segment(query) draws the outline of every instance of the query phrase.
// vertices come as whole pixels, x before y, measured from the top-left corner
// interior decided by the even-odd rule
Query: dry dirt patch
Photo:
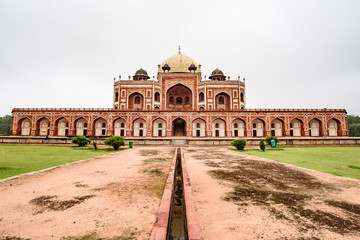
[[[268,160],[262,160],[256,157],[244,155],[237,153],[231,153],[225,149],[190,149],[189,153],[197,166],[204,165],[208,167],[203,169],[213,178],[218,180],[219,184],[230,188],[221,196],[221,200],[238,205],[239,216],[241,216],[245,222],[255,218],[248,215],[256,212],[259,221],[268,227],[262,229],[266,233],[261,233],[261,227],[257,226],[253,231],[253,235],[243,239],[258,239],[262,238],[271,239],[359,239],[360,231],[360,204],[346,201],[333,196],[341,196],[344,189],[351,187],[360,194],[359,183],[354,180],[352,184],[347,182],[343,186],[340,182],[332,185],[334,181],[325,181],[315,175],[321,176],[322,173],[309,173],[309,171]],[[236,228],[229,227],[229,231],[237,231]],[[276,222],[276,226],[272,226],[271,222]],[[256,207],[262,209],[255,211]]]
[[[0,189],[2,196],[0,203],[0,239],[28,239],[37,240],[60,239],[65,240],[76,239],[113,240],[136,239],[143,240],[148,239],[153,226],[172,157],[172,148],[162,147],[145,147],[135,148],[89,161],[62,167],[46,172],[20,178],[6,182],[0,183]]]

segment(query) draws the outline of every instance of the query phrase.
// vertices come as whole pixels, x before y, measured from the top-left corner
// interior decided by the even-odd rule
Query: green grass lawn
[[[73,162],[84,159],[90,158],[110,153],[115,151],[111,148],[99,149],[96,151],[91,147],[58,146],[30,145],[0,145],[0,179],[6,178],[24,173],[31,172],[67,163]]]
[[[272,150],[268,145],[265,152],[255,149],[246,149],[240,152],[270,159],[302,167],[316,170],[340,176],[348,177],[360,180],[360,146],[352,147],[352,146],[306,147],[277,147]],[[231,149],[236,151],[236,149]]]

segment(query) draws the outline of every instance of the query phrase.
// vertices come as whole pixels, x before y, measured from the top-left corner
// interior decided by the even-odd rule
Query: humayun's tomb
[[[108,136],[114,135],[123,136],[139,144],[168,144],[175,140],[184,139],[189,143],[210,145],[215,144],[224,144],[235,138],[244,137],[251,141],[268,136],[275,136],[289,140],[290,144],[303,141],[307,144],[312,144],[314,139],[320,144],[326,144],[323,139],[334,139],[328,144],[337,144],[348,136],[347,113],[345,109],[250,109],[246,108],[245,78],[231,79],[225,75],[220,69],[215,69],[208,78],[202,76],[201,65],[197,63],[191,58],[181,54],[179,49],[179,53],[165,60],[158,68],[157,78],[151,79],[145,70],[139,69],[130,79],[114,79],[113,108],[14,108],[12,112],[12,120],[11,131],[12,139],[23,139],[17,142],[29,142],[40,143],[45,137],[55,143],[71,143],[71,137],[85,135],[93,139],[101,140]]]

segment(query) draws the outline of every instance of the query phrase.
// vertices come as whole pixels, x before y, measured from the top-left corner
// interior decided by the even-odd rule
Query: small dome
[[[146,71],[145,70],[141,68],[142,69],[137,70],[135,74],[136,75],[146,75],[147,76],[148,75]]]
[[[146,80],[150,78],[145,70],[141,68],[142,69],[137,70],[134,76],[133,75],[133,80]]]
[[[218,75],[222,75],[223,76],[224,75],[222,71],[220,69],[216,68],[211,74],[211,76]]]
[[[224,81],[226,77],[225,77],[223,73],[220,69],[216,68],[211,74],[211,77],[210,75],[209,79],[217,81]]]

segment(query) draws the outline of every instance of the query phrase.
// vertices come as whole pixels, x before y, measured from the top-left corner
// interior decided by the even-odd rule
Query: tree
[[[349,115],[347,116],[349,131],[349,136],[352,137],[359,137],[360,135],[360,117],[358,116],[353,115]]]
[[[111,146],[115,149],[113,150],[118,150],[120,146],[124,146],[125,144],[125,138],[118,136],[112,136],[110,137],[105,140],[105,144],[109,146]]]
[[[244,150],[244,149],[246,145],[247,140],[245,139],[235,139],[237,140],[233,140],[231,143],[231,145],[236,147],[238,151],[239,150]]]
[[[72,143],[76,144],[80,147],[82,147],[86,145],[91,142],[91,140],[84,136],[77,136],[72,139]]]
[[[265,150],[266,147],[264,142],[262,138],[260,141],[260,145],[259,143],[260,147],[260,148],[262,151],[266,151]]]
[[[0,117],[0,136],[6,136],[10,135],[10,133],[11,119],[12,119],[10,115],[7,115],[3,117]]]
[[[271,140],[275,140],[276,145],[277,144],[279,140],[278,139],[276,136],[269,136],[268,138],[267,136],[265,140],[268,145],[271,145]]]

